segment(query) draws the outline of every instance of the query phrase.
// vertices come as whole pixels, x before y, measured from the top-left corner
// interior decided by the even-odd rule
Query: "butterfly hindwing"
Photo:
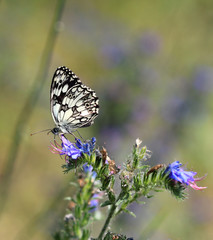
[[[98,98],[93,90],[83,84],[77,76],[69,69],[65,67],[59,67],[55,72],[52,82],[50,92],[51,112],[54,120],[57,126],[61,132],[67,133],[71,133],[74,129],[82,127],[90,126],[98,115],[99,108],[98,103]]]

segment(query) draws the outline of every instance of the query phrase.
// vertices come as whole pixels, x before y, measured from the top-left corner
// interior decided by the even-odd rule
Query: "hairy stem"
[[[99,235],[97,240],[102,240],[105,233],[108,227],[111,220],[114,215],[115,211],[117,207],[117,203],[121,196],[122,192],[121,192],[117,198],[113,205],[112,205],[107,218],[101,231]]]
[[[109,225],[110,221],[111,220],[113,216],[117,206],[116,205],[116,201],[111,207],[110,211],[109,212],[108,216],[102,229],[101,232],[98,237],[98,240],[102,240],[103,238],[103,236],[105,232]]]

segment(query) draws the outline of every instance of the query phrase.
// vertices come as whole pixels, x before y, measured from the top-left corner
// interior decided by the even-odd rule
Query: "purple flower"
[[[80,139],[76,139],[76,143],[75,144],[81,151],[81,152],[86,154],[91,155],[95,147],[96,139],[94,136],[91,140],[92,141],[85,142],[87,143],[82,143]]]
[[[100,193],[97,193],[93,194],[93,195],[89,203],[89,204],[90,209],[91,207],[90,212],[93,212],[97,210],[99,205],[99,201],[101,197],[102,194]]]
[[[160,48],[161,50],[162,41],[160,37],[157,33],[153,32],[145,32],[141,38],[140,43],[140,47],[143,53],[147,55],[153,55],[159,52]]]
[[[194,176],[198,173],[190,171],[185,171],[182,167],[181,169],[182,164],[178,161],[176,161],[170,164],[169,164],[165,171],[165,173],[169,172],[169,178],[170,178],[183,184],[188,185],[194,189],[197,190],[201,190],[207,188],[205,187],[198,187],[195,182],[198,181],[202,180],[205,177],[199,178],[194,178]]]
[[[66,155],[65,158],[68,157],[74,159],[76,159],[81,156],[81,150],[75,147],[74,144],[73,144],[67,139],[62,135],[61,136],[61,140],[62,142],[60,147],[60,145],[56,143],[58,147],[57,147],[52,144],[51,143],[52,147],[50,148],[53,153],[56,153],[62,155]]]
[[[92,166],[87,164],[86,162],[83,166],[83,168],[84,172],[85,172],[91,175],[92,176],[92,180],[94,181],[97,175],[98,174],[94,171],[93,170],[92,172],[93,168]]]
[[[205,66],[201,66],[195,70],[194,81],[194,85],[195,89],[201,92],[207,93],[205,92],[211,92],[213,89],[213,83],[212,79],[213,75],[213,69],[211,67]]]
[[[98,193],[97,192],[93,194],[90,201],[89,202],[90,212],[93,212],[97,210],[99,205],[99,199],[100,199],[102,195],[101,191],[100,193]],[[91,176],[93,182],[95,181],[97,174],[94,170],[93,172],[93,168],[92,166],[87,164],[86,162],[83,166],[83,168],[84,172]]]
[[[126,54],[123,47],[119,45],[105,45],[102,49],[102,54],[106,64],[104,64],[108,66],[109,67],[115,67],[117,65],[121,64],[124,59]]]
[[[93,168],[92,166],[87,164],[86,162],[83,166],[83,168],[84,172],[89,173],[87,172],[92,172]]]
[[[93,194],[90,201],[89,202],[90,212],[93,212],[97,210],[99,205],[99,200],[102,196],[102,192],[98,193],[97,192]],[[91,176],[93,182],[94,181],[95,181],[97,174],[94,170],[93,172],[93,168],[92,166],[87,164],[86,162],[83,166],[83,168],[84,172]]]
[[[96,140],[94,137],[89,141],[85,143],[82,143],[80,139],[76,139],[76,141],[75,145],[72,143],[62,135],[60,136],[62,142],[60,146],[57,142],[56,144],[55,142],[56,146],[51,143],[51,145],[50,150],[54,153],[62,155],[65,155],[65,159],[69,158],[76,159],[82,155],[82,153],[84,153],[90,155],[91,155],[95,147]]]

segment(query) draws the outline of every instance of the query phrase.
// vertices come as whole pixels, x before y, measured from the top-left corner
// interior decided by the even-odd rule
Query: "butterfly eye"
[[[56,127],[52,129],[51,132],[55,135],[57,135],[60,131],[60,129]]]

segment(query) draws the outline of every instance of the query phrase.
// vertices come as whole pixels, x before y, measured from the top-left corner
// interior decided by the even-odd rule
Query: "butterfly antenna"
[[[53,129],[46,129],[49,130],[47,133],[48,136],[50,132],[51,134],[52,130]]]
[[[47,129],[33,133],[30,134],[30,136],[32,136],[39,133],[49,131],[47,134],[49,134],[50,131],[51,133],[51,129]]]

